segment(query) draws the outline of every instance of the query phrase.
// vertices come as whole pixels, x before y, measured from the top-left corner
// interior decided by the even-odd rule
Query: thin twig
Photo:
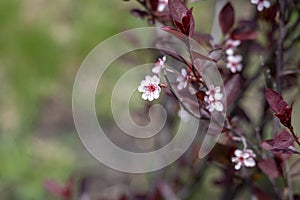
[[[184,103],[182,99],[183,98],[178,97],[178,96],[171,85],[171,83],[167,75],[167,73],[165,69],[163,69],[163,74],[165,78],[168,85],[168,87],[170,91],[172,94],[183,108],[186,111],[192,116],[196,118],[196,119],[203,120],[209,120],[210,118],[203,116],[198,116],[193,113]]]

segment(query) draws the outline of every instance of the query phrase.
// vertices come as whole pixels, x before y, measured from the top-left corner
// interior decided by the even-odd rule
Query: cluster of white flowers
[[[210,85],[207,91],[206,90],[206,95],[204,99],[205,102],[207,102],[207,106],[205,107],[210,111],[208,112],[213,112],[215,110],[221,112],[223,111],[224,107],[221,101],[223,97],[223,94],[221,92],[221,88],[219,87],[215,87],[214,85]]]
[[[163,12],[168,5],[168,0],[159,0],[158,4],[157,11],[162,12]]]
[[[267,0],[251,0],[252,5],[253,4],[256,4],[257,6],[257,10],[260,11],[261,11],[265,8],[269,8],[271,6],[269,1]]]
[[[145,78],[145,80],[142,80],[138,88],[138,91],[143,93],[142,95],[142,99],[152,101],[155,99],[158,99],[161,91],[160,82],[160,78],[155,75],[151,77],[152,76],[148,75]],[[156,62],[154,67],[152,68],[152,72],[159,75],[160,76],[161,71],[166,65],[166,56],[161,57],[163,58],[158,58],[157,62]]]
[[[234,53],[236,49],[241,43],[241,41],[239,40],[234,40],[231,39],[227,40],[225,45],[226,49],[227,59],[227,63],[226,67],[233,73],[235,73],[241,71],[243,67],[241,63],[242,59],[242,56],[240,55],[234,55]]]
[[[243,149],[245,150],[236,149],[234,153],[234,155],[231,160],[234,164],[235,162],[235,169],[238,170],[243,166],[248,167],[253,167],[257,164],[256,163],[254,159],[256,156],[254,152],[250,149]]]
[[[231,160],[234,164],[235,162],[235,169],[238,170],[243,166],[248,167],[253,167],[257,164],[256,163],[254,159],[255,157],[256,159],[256,155],[251,149],[247,149],[247,145],[246,138],[242,136],[238,137],[233,137],[231,138],[235,141],[243,142],[242,143],[244,147],[243,150],[237,149],[235,150],[234,155]]]

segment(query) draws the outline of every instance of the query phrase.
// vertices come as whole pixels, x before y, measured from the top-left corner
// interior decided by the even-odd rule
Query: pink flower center
[[[233,67],[237,67],[238,63],[237,62],[233,62],[231,63]]]
[[[239,157],[239,162],[244,162],[244,157]]]
[[[156,90],[156,86],[152,84],[151,84],[147,86],[146,85],[146,90],[152,93]]]

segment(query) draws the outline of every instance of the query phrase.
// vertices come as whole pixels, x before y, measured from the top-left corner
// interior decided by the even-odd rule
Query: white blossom
[[[257,10],[260,11],[261,11],[265,8],[269,8],[270,6],[270,2],[267,0],[251,0],[252,5],[253,4],[256,4],[257,6]]]
[[[178,76],[176,80],[178,82],[179,82],[177,86],[178,90],[182,90],[182,89],[187,87],[188,83],[188,75],[186,69],[182,69],[181,71],[181,75]]]
[[[225,45],[226,49],[226,51],[225,51],[227,55],[233,55],[236,48],[238,46],[242,43],[241,42],[240,40],[234,40],[231,39],[227,40]]]
[[[157,11],[162,12],[163,12],[168,5],[168,0],[159,0],[158,4]]]
[[[241,71],[243,67],[241,63],[242,59],[242,56],[240,55],[231,55],[227,57],[227,60],[228,62],[226,67],[229,69],[230,69],[231,72],[234,73]]]
[[[207,91],[206,92],[206,97],[205,95],[204,100],[207,104],[206,108],[210,111],[208,112],[213,112],[215,110],[222,112],[224,108],[224,107],[221,101],[223,97],[223,94],[221,92],[221,88],[217,86],[216,88],[214,85],[210,85]]]
[[[159,85],[160,81],[160,79],[155,75],[151,77],[152,76],[147,75],[145,78],[145,80],[142,80],[138,88],[138,91],[143,93],[142,95],[142,99],[152,101],[155,99],[158,99],[161,91],[161,89]]]
[[[160,73],[162,69],[165,65],[166,60],[166,56],[161,57],[163,58],[158,58],[158,59],[155,65],[152,69],[152,72],[157,74],[161,74]]]
[[[254,152],[250,149],[246,149],[242,150],[238,149],[236,151],[235,149],[234,155],[231,160],[234,164],[235,162],[235,169],[238,170],[243,166],[248,167],[253,167],[257,164],[256,163],[254,159],[256,156]]]

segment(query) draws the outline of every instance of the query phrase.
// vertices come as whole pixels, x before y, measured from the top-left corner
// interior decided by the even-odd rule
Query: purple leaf
[[[219,24],[222,30],[224,36],[225,35],[228,33],[228,32],[232,27],[234,23],[234,18],[235,18],[234,14],[234,10],[232,5],[229,1],[222,9],[219,14]]]
[[[177,30],[169,26],[165,26],[161,28],[163,30],[173,35],[179,39],[183,41],[186,37],[184,34]]]
[[[200,53],[193,51],[192,52],[193,58],[195,59],[199,58],[198,59],[210,61],[215,62],[213,59]]]
[[[283,157],[285,156],[282,154],[288,155],[295,154],[299,154],[293,146],[294,140],[292,136],[284,129],[272,139],[267,140],[262,143],[261,146],[267,150],[268,150],[277,155],[281,155]]]
[[[243,21],[239,21],[238,25],[232,32],[230,36],[231,39],[238,40],[252,40],[256,38],[257,36],[257,31],[256,33],[257,26],[256,22],[245,20],[241,20]]]
[[[269,159],[262,160],[258,162],[258,166],[262,171],[265,174],[269,177],[272,178],[278,178],[280,175],[280,173],[276,164],[275,160],[273,158],[269,158]]]
[[[156,11],[158,7],[159,1],[160,0],[149,0],[149,3],[152,11]]]
[[[239,74],[237,74],[233,76],[225,82],[225,86],[226,101],[226,105],[228,106],[232,104],[236,99],[238,96],[241,89],[241,79]]]
[[[266,98],[271,108],[274,112],[276,117],[279,118],[279,119],[282,124],[290,129],[291,129],[292,126],[291,123],[292,109],[294,101],[293,104],[292,102],[290,109],[289,107],[280,94],[275,91],[271,89],[267,88],[266,91]]]
[[[213,38],[210,34],[200,33],[195,32],[193,36],[193,39],[197,41],[199,43],[203,45],[205,45],[211,48],[212,48],[211,42],[213,39]]]
[[[289,147],[293,145],[294,141],[294,140],[290,133],[284,129],[281,132],[275,136],[273,140],[274,140],[274,143],[273,148],[280,149],[284,149]]]
[[[289,106],[288,105],[283,99],[281,95],[275,91],[271,89],[267,88],[266,91],[266,98],[270,106],[275,113],[280,113],[284,112],[285,108]]]
[[[175,26],[178,30],[186,35],[191,36],[193,35],[194,29],[194,19],[192,13],[192,8],[190,9],[188,9],[184,2],[180,0],[171,0],[173,1],[169,1],[168,6],[169,4],[169,9],[171,17]]]

